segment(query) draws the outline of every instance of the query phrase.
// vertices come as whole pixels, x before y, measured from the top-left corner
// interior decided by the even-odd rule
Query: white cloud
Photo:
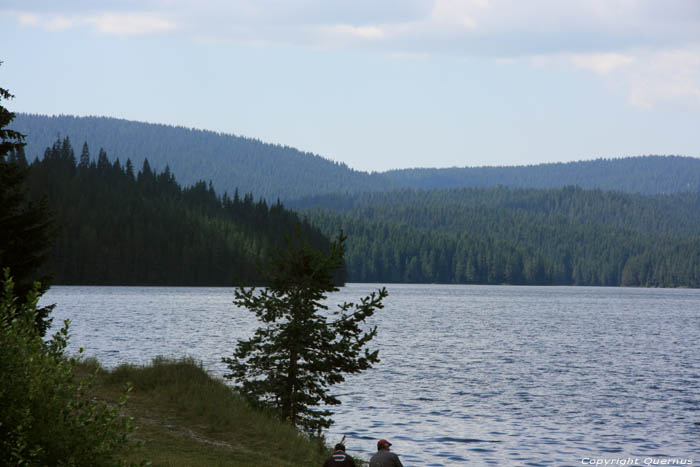
[[[21,26],[38,26],[40,23],[40,19],[38,15],[31,13],[18,13],[18,20]]]
[[[124,35],[141,35],[163,33],[178,29],[178,25],[173,21],[152,15],[136,13],[121,14],[113,13],[105,13],[99,16],[86,18],[85,22],[93,25],[99,32],[107,34]]]
[[[632,68],[618,77],[627,84],[629,100],[633,105],[643,108],[651,108],[658,104],[671,102],[677,104],[700,106],[700,45],[681,49],[659,51],[646,54],[640,66]]]
[[[626,54],[607,54],[575,55],[568,58],[577,67],[589,70],[603,76],[609,86],[625,94],[630,104],[636,107],[649,109],[659,105],[670,104],[700,107],[700,44],[676,48],[656,50],[644,49],[631,51]]]
[[[96,15],[86,15],[76,14],[72,15],[54,14],[47,14],[43,15],[27,12],[20,12],[16,14],[20,25],[27,27],[35,27],[55,32],[68,30],[79,27],[89,26],[99,33],[115,35],[143,35],[163,33],[178,29],[178,24],[173,21],[150,13],[106,12]]]
[[[480,57],[503,63],[526,60],[540,67],[564,66],[596,74],[613,88],[625,94],[633,105],[646,108],[668,101],[700,102],[700,0],[690,0],[309,0],[100,0],[75,0],[56,2],[52,0],[4,0],[0,12],[13,14],[22,26],[57,31],[80,27],[88,28],[97,33],[114,35],[179,34],[214,43],[265,46],[288,45],[329,48],[363,48],[381,52],[391,57],[412,57],[445,54],[461,57]]]
[[[321,28],[321,32],[325,35],[336,38],[345,39],[376,40],[379,40],[385,37],[385,32],[381,27],[375,26],[355,26],[342,24],[344,25],[325,26]]]
[[[70,17],[62,15],[55,15],[43,16],[38,14],[26,12],[21,12],[17,14],[19,24],[24,27],[35,27],[56,32],[65,31],[85,22],[82,19],[74,17]]]
[[[429,21],[441,25],[446,25],[455,26],[469,30],[474,30],[477,26],[476,16],[479,12],[479,10],[483,10],[489,7],[489,0],[435,0]]]
[[[636,61],[635,57],[620,53],[596,53],[592,54],[575,54],[570,57],[570,61],[574,66],[594,72],[598,74],[604,75],[608,74],[617,69],[630,66]]]
[[[248,42],[328,47],[324,42],[331,36],[344,38],[331,46],[344,47],[380,47],[388,53],[442,53],[499,57],[565,53],[608,53],[631,47],[649,47],[675,45],[695,41],[700,35],[700,1],[694,0],[335,0],[102,0],[67,0],[58,2],[50,0],[4,0],[0,12],[16,12],[22,24],[57,30],[89,24],[99,32],[107,34],[147,34],[186,31],[192,38],[205,36],[221,42]]]
[[[54,15],[46,17],[33,13],[23,12],[17,13],[18,20],[20,25],[26,27],[36,27],[51,31],[63,31],[71,28],[82,22],[74,18],[72,19],[62,15]]]
[[[566,68],[572,66],[580,70],[594,73],[602,78],[608,87],[623,95],[632,106],[645,109],[650,109],[658,105],[672,104],[686,106],[700,107],[700,42],[695,44],[663,49],[639,48],[627,50],[623,53],[562,54],[546,55],[537,55],[530,57],[501,61],[505,63],[517,63],[526,60],[530,65],[540,68]]]
[[[43,22],[43,26],[47,29],[51,31],[64,31],[70,29],[79,25],[82,21],[77,18],[71,18],[64,16],[55,16],[48,19]]]

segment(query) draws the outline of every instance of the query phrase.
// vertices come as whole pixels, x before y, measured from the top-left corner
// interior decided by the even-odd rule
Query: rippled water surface
[[[352,377],[335,389],[344,404],[336,408],[335,424],[327,435],[332,444],[345,435],[350,453],[369,457],[378,438],[388,438],[406,466],[499,465],[589,465],[597,460],[637,459],[639,464],[666,461],[700,464],[700,290],[485,286],[391,285],[385,307],[370,322],[380,330],[372,345],[380,350],[381,361],[374,369]],[[108,367],[122,362],[145,363],[156,355],[197,357],[214,375],[226,372],[220,358],[231,354],[237,338],[249,337],[256,325],[252,313],[232,307],[233,290],[229,288],[54,287],[42,298],[42,303],[56,303],[55,323],[70,317],[73,350],[80,346]],[[365,284],[351,284],[329,299],[333,303],[355,300],[378,287]]]

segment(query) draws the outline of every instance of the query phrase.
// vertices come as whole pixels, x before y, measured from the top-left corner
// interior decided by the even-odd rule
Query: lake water
[[[385,309],[376,313],[371,323],[380,329],[372,347],[380,350],[380,364],[334,388],[344,404],[335,408],[335,424],[326,435],[332,444],[345,435],[349,453],[368,457],[374,451],[377,438],[388,438],[406,466],[509,465],[627,465],[700,465],[700,290],[489,286],[390,285]],[[53,287],[42,299],[42,304],[56,303],[55,323],[71,318],[71,349],[83,346],[109,368],[123,362],[146,363],[156,356],[194,356],[215,375],[227,372],[219,358],[230,355],[238,338],[250,337],[256,326],[253,314],[232,306],[233,290],[220,288],[97,287]],[[329,299],[330,304],[356,300],[379,287],[366,284],[350,284]]]

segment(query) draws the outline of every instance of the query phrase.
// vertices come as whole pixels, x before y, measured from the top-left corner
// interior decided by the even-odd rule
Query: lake
[[[349,453],[369,457],[378,438],[388,438],[406,466],[503,465],[628,465],[698,465],[700,455],[700,290],[607,288],[428,285],[389,285],[385,309],[377,311],[370,324],[379,326],[372,348],[379,349],[380,364],[334,388],[341,400],[326,438],[333,444],[345,436]],[[108,368],[123,362],[146,363],[156,356],[194,356],[215,376],[227,372],[220,358],[231,355],[237,339],[249,337],[257,325],[253,314],[232,305],[233,291],[227,288],[141,287],[53,287],[42,299],[41,304],[56,303],[54,323],[71,318],[71,352],[83,345],[86,356],[95,356]],[[350,284],[329,298],[329,303],[355,301],[380,287],[372,284]]]

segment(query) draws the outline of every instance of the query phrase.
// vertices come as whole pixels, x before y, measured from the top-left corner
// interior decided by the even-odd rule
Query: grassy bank
[[[96,371],[98,376],[93,396],[109,402],[116,402],[128,381],[134,386],[125,414],[133,417],[137,429],[133,437],[143,442],[142,446],[123,453],[125,460],[136,462],[145,459],[152,461],[152,466],[305,466],[322,465],[328,452],[326,447],[305,437],[290,425],[252,408],[239,396],[218,379],[213,378],[195,361],[187,359],[175,361],[156,358],[149,366],[124,365],[110,371],[102,370],[96,362],[89,360],[81,363],[77,369],[78,373],[85,376]]]

